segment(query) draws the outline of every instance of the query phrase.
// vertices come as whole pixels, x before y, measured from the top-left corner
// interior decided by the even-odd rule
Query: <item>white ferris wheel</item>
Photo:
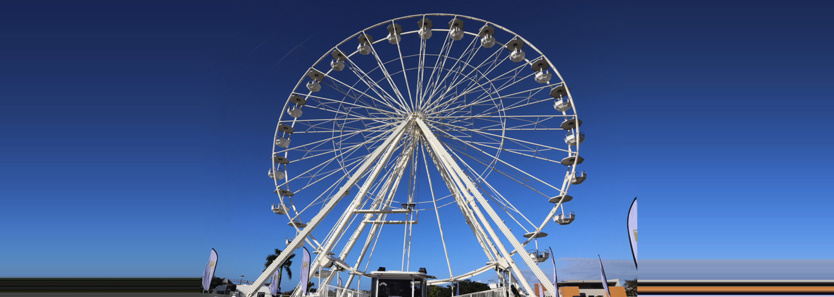
[[[437,13],[407,16],[384,21],[357,32],[331,48],[304,73],[286,99],[275,134],[270,178],[274,180],[277,197],[271,210],[285,218],[298,233],[278,259],[251,286],[258,289],[288,255],[306,244],[317,254],[311,265],[311,275],[322,270],[348,271],[348,287],[357,276],[367,276],[371,256],[383,249],[402,251],[402,256],[387,261],[405,271],[424,262],[419,251],[430,241],[444,256],[449,275],[428,283],[452,282],[493,270],[503,282],[515,284],[527,295],[534,293],[519,264],[526,265],[550,293],[554,291],[553,284],[537,265],[550,255],[538,249],[538,239],[548,235],[544,230],[550,221],[563,226],[574,221],[574,212],[564,210],[570,186],[582,183],[587,175],[576,168],[584,159],[577,154],[584,137],[569,88],[548,58],[527,39],[497,24],[469,16]],[[449,254],[466,246],[471,257],[482,257],[485,266],[467,271],[454,271],[455,258]],[[333,281],[333,273],[320,279],[325,285]],[[417,236],[421,244],[411,244]]]

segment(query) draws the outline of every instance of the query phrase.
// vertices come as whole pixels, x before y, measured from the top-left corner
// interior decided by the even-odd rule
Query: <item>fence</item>
[[[346,288],[341,288],[334,286],[325,285],[320,287],[316,293],[317,297],[370,297],[370,292],[364,291],[359,291]]]
[[[471,293],[460,295],[454,296],[457,297],[507,297],[506,287],[499,287],[497,288],[486,291],[483,291]]]

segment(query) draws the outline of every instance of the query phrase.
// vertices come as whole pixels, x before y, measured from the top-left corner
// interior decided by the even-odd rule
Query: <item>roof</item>
[[[600,284],[601,286],[602,281],[600,280],[567,280],[565,281],[560,281],[559,284],[570,284],[587,283],[594,284],[592,283]],[[613,283],[620,283],[620,279],[610,279],[606,281],[609,283],[615,282]]]

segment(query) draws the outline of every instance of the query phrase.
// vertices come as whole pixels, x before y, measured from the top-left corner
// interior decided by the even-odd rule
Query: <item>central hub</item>
[[[414,111],[412,115],[416,118],[418,118],[424,120],[426,119],[425,113],[422,111]]]

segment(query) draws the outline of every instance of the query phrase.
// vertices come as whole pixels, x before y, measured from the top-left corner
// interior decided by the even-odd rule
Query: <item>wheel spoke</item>
[[[389,84],[396,96],[395,98],[399,101],[402,106],[404,106],[406,111],[412,111],[407,105],[403,96],[400,92],[396,84],[382,61],[377,52],[372,42],[370,45],[371,52],[375,59],[386,80]]]

